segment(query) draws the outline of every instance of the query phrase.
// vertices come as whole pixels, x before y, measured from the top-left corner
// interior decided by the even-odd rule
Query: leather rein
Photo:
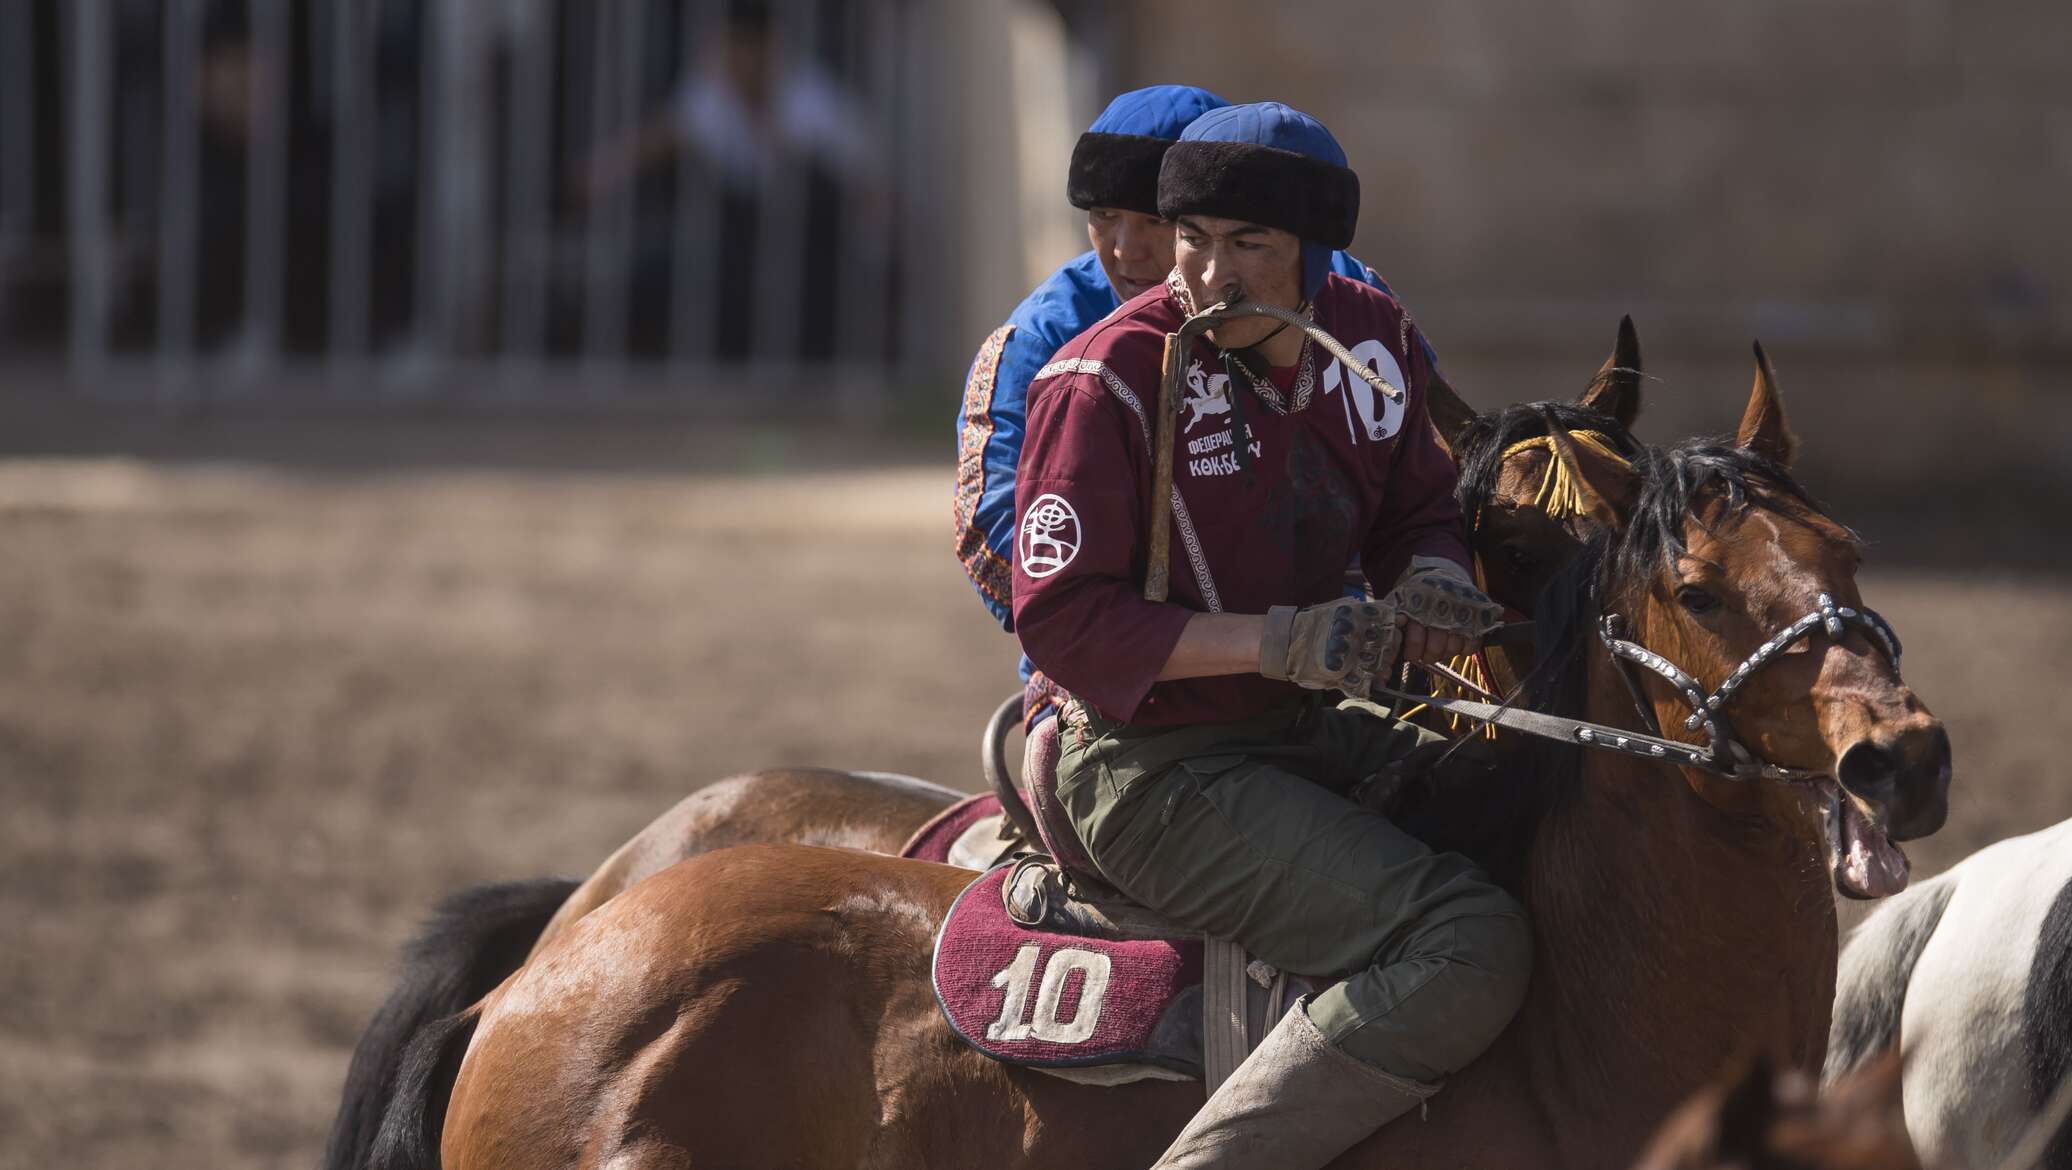
[[[1827,777],[1824,771],[1792,768],[1763,761],[1736,737],[1725,709],[1749,678],[1794,644],[1820,630],[1838,641],[1851,625],[1865,630],[1898,671],[1903,648],[1887,620],[1867,607],[1837,606],[1830,594],[1821,593],[1817,608],[1785,627],[1742,661],[1713,692],[1707,695],[1694,677],[1667,659],[1618,634],[1624,622],[1616,615],[1606,615],[1595,629],[1626,686],[1647,732],[1637,732],[1512,706],[1523,687],[1498,703],[1412,694],[1385,687],[1374,687],[1374,695],[1393,701],[1419,702],[1439,711],[1540,738],[1690,767],[1731,779],[1806,782]],[[1686,731],[1704,730],[1709,741],[1703,745],[1667,738],[1634,674],[1635,666],[1651,671],[1667,681],[1692,712],[1682,723]],[[1528,621],[1501,625],[1484,638],[1485,645],[1529,641],[1535,625]],[[1442,667],[1438,673],[1448,681],[1477,691],[1482,689]]]

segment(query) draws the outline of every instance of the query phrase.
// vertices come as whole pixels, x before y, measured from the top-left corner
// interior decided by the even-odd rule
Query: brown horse
[[[779,1165],[1144,1165],[1200,1103],[1199,1087],[1163,1083],[1096,1089],[997,1064],[960,1045],[940,1019],[927,980],[931,935],[969,872],[840,850],[754,845],[697,857],[645,881],[578,921],[479,1006],[419,1043],[388,1130],[384,1165],[437,1164],[412,1142],[440,1141],[449,1167]],[[1701,1086],[1725,1054],[1762,1040],[1808,1071],[1819,1066],[1835,969],[1829,858],[1876,860],[1833,870],[1856,885],[1890,872],[1890,842],[1935,830],[1947,809],[1948,739],[1880,652],[1856,627],[1775,657],[1741,689],[1733,707],[1740,739],[1766,760],[1822,776],[1805,782],[1733,780],[1619,755],[1540,749],[1541,775],[1508,775],[1486,789],[1463,835],[1524,896],[1539,949],[1527,1005],[1499,1043],[1432,1101],[1427,1118],[1395,1123],[1348,1154],[1341,1165],[1624,1165],[1665,1113]],[[1791,445],[1768,369],[1761,367],[1736,448],[1696,446],[1655,454],[1621,476],[1590,468],[1591,507],[1613,519],[1619,537],[1573,591],[1566,635],[1588,631],[1596,607],[1625,616],[1627,635],[1716,685],[1766,638],[1815,608],[1819,593],[1856,607],[1857,542],[1809,501],[1783,468]],[[1602,723],[1631,724],[1635,702],[1596,642],[1570,635],[1547,706]],[[1647,681],[1647,707],[1664,727],[1677,728],[1685,711],[1674,688]],[[448,1110],[435,1090],[459,1060]]]
[[[328,1170],[357,1170],[365,1164],[410,1041],[428,1026],[473,1004],[578,919],[634,884],[686,858],[733,845],[762,842],[832,845],[894,854],[923,823],[965,794],[911,777],[820,769],[770,769],[729,777],[697,790],[641,830],[582,883],[554,878],[477,887],[448,898],[405,951],[402,977],[357,1044],[324,1162]],[[1612,353],[1575,403],[1537,402],[1479,416],[1441,382],[1432,397],[1433,418],[1464,466],[1464,490],[1479,521],[1470,532],[1492,596],[1521,612],[1530,612],[1535,595],[1600,525],[1596,516],[1554,514],[1538,496],[1558,452],[1529,441],[1556,430],[1603,434],[1614,450],[1631,457],[1640,448],[1629,432],[1642,404],[1640,347],[1630,318],[1622,321]]]

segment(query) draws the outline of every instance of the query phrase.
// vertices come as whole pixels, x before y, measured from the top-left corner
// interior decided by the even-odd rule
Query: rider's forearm
[[[1259,672],[1260,646],[1265,619],[1263,615],[1216,613],[1195,613],[1190,618],[1157,678],[1161,681]]]

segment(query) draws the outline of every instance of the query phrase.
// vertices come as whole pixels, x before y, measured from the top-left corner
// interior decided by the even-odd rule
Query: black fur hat
[[[1088,132],[1080,136],[1072,153],[1067,186],[1068,200],[1076,208],[1114,207],[1158,216],[1158,192],[1161,162],[1172,140],[1138,135]]]
[[[1359,211],[1359,182],[1334,138],[1314,119],[1274,102],[1227,108],[1206,114],[1165,152],[1158,186],[1160,215],[1168,219],[1197,214],[1236,219],[1289,231],[1303,240],[1335,249],[1347,248],[1353,240]]]
[[[1118,208],[1158,216],[1158,183],[1163,153],[1184,130],[1206,112],[1229,104],[1220,97],[1196,86],[1156,85],[1118,95],[1079,139],[1072,154],[1067,184],[1068,201],[1082,210],[1100,207]]]

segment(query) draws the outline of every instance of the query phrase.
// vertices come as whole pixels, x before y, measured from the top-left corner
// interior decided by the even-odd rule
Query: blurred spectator
[[[331,262],[335,110],[320,112],[310,90],[308,62],[288,71],[306,80],[291,88],[279,65],[256,58],[246,5],[218,0],[208,4],[196,81],[201,147],[199,162],[199,251],[197,323],[201,349],[230,344],[262,345],[265,339],[234,334],[248,324],[245,256],[250,225],[247,200],[257,101],[270,102],[283,122],[286,146],[286,203],[281,246],[291,284],[280,308],[283,347],[295,353],[317,353],[327,349]],[[368,296],[370,338],[378,347],[407,333],[414,305],[419,113],[420,18],[406,10],[376,20],[369,110],[377,122],[370,139],[371,248]],[[294,6],[298,34],[289,43],[306,52],[306,21],[327,19],[324,5]]]
[[[801,221],[803,264],[796,281],[800,327],[793,357],[831,358],[833,335],[825,326],[839,282],[833,271],[844,251],[841,219],[845,204],[876,220],[884,205],[878,162],[881,148],[855,111],[855,99],[815,63],[782,51],[765,0],[735,0],[729,6],[724,33],[666,99],[635,126],[578,162],[575,177],[581,201],[593,205],[688,150],[716,183],[718,214],[716,357],[735,360],[748,356],[755,329],[757,250],[772,188],[787,167],[799,167],[804,196]],[[636,264],[636,282],[646,286],[666,271],[663,233],[648,233]],[[636,296],[635,315],[666,305],[666,297]],[[655,324],[634,320],[636,337],[653,332]]]

